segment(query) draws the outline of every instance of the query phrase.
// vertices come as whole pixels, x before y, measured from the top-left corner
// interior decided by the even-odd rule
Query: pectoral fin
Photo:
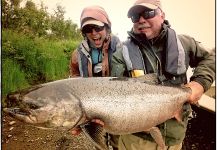
[[[88,123],[81,125],[80,126],[82,130],[85,135],[98,149],[103,150],[108,150],[108,146],[106,144],[106,139],[105,137],[106,133],[104,131],[103,127],[96,123],[92,122],[88,122]]]

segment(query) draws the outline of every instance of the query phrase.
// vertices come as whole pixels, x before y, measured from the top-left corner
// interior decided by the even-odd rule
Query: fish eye
[[[39,106],[36,105],[32,103],[29,103],[28,106],[30,109],[39,109]]]

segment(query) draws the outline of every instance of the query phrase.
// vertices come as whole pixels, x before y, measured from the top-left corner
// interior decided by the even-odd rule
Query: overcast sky
[[[177,33],[183,34],[187,34],[193,37],[197,40],[202,42],[206,46],[210,48],[215,47],[215,0],[162,0],[163,9],[166,14],[166,18],[170,23],[173,29],[175,29]],[[99,5],[103,7],[107,12],[109,16],[112,23],[112,33],[118,35],[121,40],[125,40],[127,36],[126,31],[130,30],[132,26],[132,23],[128,17],[127,19],[127,13],[128,9],[132,6],[135,0],[33,0],[34,2],[39,3],[42,1],[48,8],[51,14],[56,7],[58,3],[59,4],[64,7],[66,12],[65,17],[67,19],[69,19],[80,26],[80,15],[84,7],[92,5]]]

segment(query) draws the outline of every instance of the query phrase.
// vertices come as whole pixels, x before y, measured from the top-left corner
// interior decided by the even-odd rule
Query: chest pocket
[[[91,57],[93,66],[94,65],[102,62],[102,51],[97,49],[92,49],[91,52]]]

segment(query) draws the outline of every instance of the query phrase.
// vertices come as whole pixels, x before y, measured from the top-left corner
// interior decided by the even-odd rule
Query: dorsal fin
[[[142,76],[132,78],[126,77],[119,77],[110,79],[112,82],[112,80],[117,81],[126,81],[139,82],[143,83],[152,84],[154,85],[159,84],[158,81],[157,75],[156,73],[152,73],[150,74],[146,74]]]

